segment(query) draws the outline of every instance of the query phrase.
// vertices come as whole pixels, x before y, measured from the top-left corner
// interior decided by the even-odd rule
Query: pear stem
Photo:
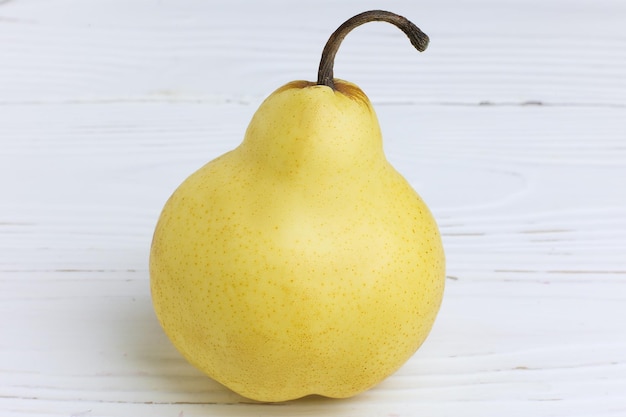
[[[358,14],[344,22],[330,37],[323,50],[319,67],[317,84],[327,86],[335,89],[334,78],[334,69],[333,71],[335,57],[341,43],[348,33],[360,25],[373,21],[382,21],[390,23],[396,26],[406,34],[412,44],[418,51],[422,52],[427,48],[429,41],[428,36],[421,31],[416,25],[404,17],[391,12],[380,10],[372,10]]]

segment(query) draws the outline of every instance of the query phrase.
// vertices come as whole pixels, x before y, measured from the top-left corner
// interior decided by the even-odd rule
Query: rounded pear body
[[[441,302],[445,278],[444,254],[438,228],[428,208],[402,176],[385,159],[378,120],[365,94],[353,84],[338,81],[336,89],[304,82],[289,83],[269,96],[256,112],[239,147],[206,164],[183,182],[166,203],[156,228],[151,249],[150,268],[153,303],[161,325],[178,350],[195,366],[242,396],[261,401],[284,401],[312,394],[334,397],[349,397],[370,388],[398,369],[418,348],[429,333]]]

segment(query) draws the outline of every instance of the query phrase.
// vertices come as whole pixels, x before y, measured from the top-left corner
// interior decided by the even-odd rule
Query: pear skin
[[[367,96],[354,84],[333,78],[333,87],[299,80],[279,88],[263,102],[251,120],[241,145],[203,166],[184,181],[165,204],[155,230],[150,255],[151,293],[156,314],[167,336],[187,360],[209,376],[243,396],[259,401],[278,402],[315,394],[337,398],[350,397],[376,385],[403,365],[427,338],[442,301],[445,276],[444,249],[435,219],[422,199],[385,158],[379,122]]]

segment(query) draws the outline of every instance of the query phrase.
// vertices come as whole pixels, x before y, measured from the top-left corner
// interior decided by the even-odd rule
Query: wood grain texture
[[[382,23],[360,28],[347,38],[337,58],[336,75],[360,84],[374,102],[384,132],[386,155],[426,200],[440,224],[447,255],[448,277],[443,306],[430,338],[408,363],[378,387],[347,401],[312,397],[284,404],[260,405],[241,398],[194,370],[170,345],[153,315],[149,294],[147,258],[153,228],[163,202],[190,172],[239,143],[251,116],[265,95],[289,80],[315,77],[319,54],[328,35],[348,16],[380,5],[372,1],[339,3],[324,0],[303,15],[302,5],[279,0],[253,4],[240,0],[217,5],[199,1],[18,1],[0,2],[0,415],[5,416],[386,416],[579,416],[616,417],[626,415],[626,63],[626,6],[620,1],[521,0],[466,2],[447,0],[423,4],[395,1],[392,9],[414,20],[433,39],[428,51],[417,55],[400,32]]]

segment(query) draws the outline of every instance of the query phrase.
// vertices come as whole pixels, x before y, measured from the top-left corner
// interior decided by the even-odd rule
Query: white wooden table
[[[626,3],[620,0],[527,0],[358,2],[319,0],[314,4],[288,1],[114,0],[0,1],[0,416],[432,416],[626,416]],[[358,83],[372,99],[380,118],[388,157],[424,197],[440,223],[447,255],[449,277],[442,309],[429,339],[402,369],[372,390],[349,400],[310,398],[279,405],[256,405],[226,390],[188,365],[163,335],[151,308],[147,260],[152,231],[163,203],[177,185],[197,167],[239,144],[251,115],[265,96],[290,79],[315,79],[319,55],[328,36],[342,21],[363,10],[384,7],[407,16],[431,36],[430,49],[418,55],[399,31],[388,24],[374,23],[355,30],[344,42],[337,59],[336,76]]]

